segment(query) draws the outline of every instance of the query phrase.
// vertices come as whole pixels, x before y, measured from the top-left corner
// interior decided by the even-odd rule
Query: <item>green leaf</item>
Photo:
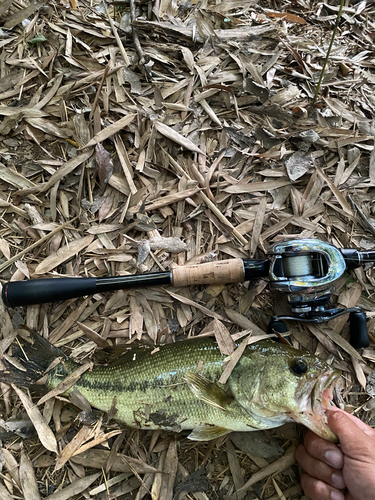
[[[30,40],[29,41],[28,43],[32,45],[34,44],[41,43],[47,41],[43,34],[41,34],[37,36],[37,37]]]

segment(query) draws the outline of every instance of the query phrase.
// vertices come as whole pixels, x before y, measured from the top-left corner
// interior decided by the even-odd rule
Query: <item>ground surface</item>
[[[311,104],[338,11],[338,4],[300,0],[283,2],[223,1],[182,2],[165,0],[103,3],[80,1],[40,4],[5,0],[0,6],[0,162],[0,269],[2,281],[57,276],[100,276],[164,270],[173,266],[236,257],[263,257],[271,244],[286,238],[320,238],[339,247],[375,248],[374,67],[375,8],[373,2],[346,2],[317,102]],[[0,498],[128,498],[179,499],[260,498],[269,499],[301,498],[298,467],[293,464],[293,451],[301,435],[294,424],[275,431],[196,444],[176,435],[126,430],[117,434],[118,425],[104,421],[91,427],[98,417],[75,419],[78,410],[60,396],[40,406],[45,420],[32,416],[40,424],[38,436],[4,434]],[[285,312],[285,299],[275,300],[262,279],[251,283],[218,286],[120,291],[48,305],[2,309],[1,352],[5,352],[22,322],[39,332],[81,362],[91,356],[98,346],[131,342],[163,343],[198,334],[216,318],[232,335],[247,329],[258,335],[274,313]],[[375,362],[374,273],[371,266],[345,275],[336,285],[333,301],[347,307],[360,306],[367,312],[371,345],[358,358],[349,346],[346,318],[318,328],[289,324],[293,344],[319,355],[344,371],[335,401],[366,421],[373,423],[374,382],[365,384]],[[22,414],[29,401],[3,385],[2,420]],[[56,440],[60,451],[65,448],[66,463],[56,468]],[[55,434],[41,444],[46,419]],[[16,420],[16,431],[24,435],[27,422]],[[187,247],[173,254],[180,239]],[[174,237],[173,243],[159,238]]]

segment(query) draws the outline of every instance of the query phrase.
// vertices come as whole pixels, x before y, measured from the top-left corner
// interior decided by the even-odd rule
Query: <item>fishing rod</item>
[[[269,326],[269,332],[276,331],[283,333],[287,331],[283,320],[296,320],[302,322],[321,323],[349,313],[352,335],[351,342],[354,347],[367,347],[368,339],[365,313],[358,307],[346,309],[338,308],[326,308],[331,297],[333,286],[346,270],[352,270],[368,262],[375,262],[375,251],[362,252],[355,249],[339,249],[328,243],[314,239],[299,239],[286,241],[276,244],[269,249],[267,258],[261,259],[231,259],[200,264],[175,267],[171,271],[133,275],[97,278],[62,278],[40,279],[6,283],[3,288],[2,297],[5,304],[10,307],[61,301],[88,295],[116,290],[168,285],[179,287],[195,285],[224,284],[243,282],[259,278],[268,278],[271,290],[279,291],[285,293],[293,315],[273,316]]]

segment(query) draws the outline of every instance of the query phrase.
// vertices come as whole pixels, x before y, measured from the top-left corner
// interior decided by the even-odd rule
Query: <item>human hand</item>
[[[338,446],[319,437],[310,431],[306,433],[303,444],[300,444],[296,450],[296,458],[306,473],[301,478],[301,485],[306,495],[313,500],[375,500],[375,430],[368,426],[359,419],[341,410],[335,408],[327,411],[329,428],[338,436],[340,442]]]

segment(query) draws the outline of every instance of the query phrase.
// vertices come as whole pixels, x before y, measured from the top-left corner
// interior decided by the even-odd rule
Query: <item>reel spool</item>
[[[313,267],[312,258],[311,254],[300,254],[298,255],[286,255],[282,257],[282,264],[283,268],[284,276],[288,278],[297,277],[304,277],[313,275]]]

